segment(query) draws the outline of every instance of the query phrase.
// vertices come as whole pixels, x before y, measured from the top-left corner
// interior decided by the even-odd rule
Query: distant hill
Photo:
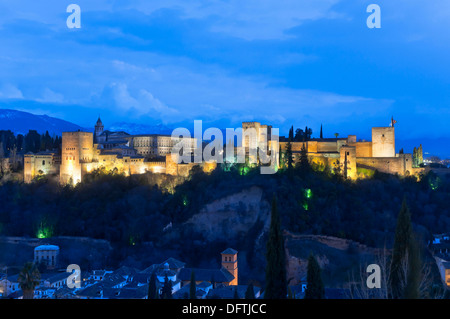
[[[31,113],[9,109],[0,109],[0,130],[10,130],[17,134],[26,134],[30,129],[38,131],[40,133],[44,133],[48,130],[50,135],[60,135],[64,131],[70,131],[85,130],[85,129],[73,123],[63,120],[45,115],[36,115]]]

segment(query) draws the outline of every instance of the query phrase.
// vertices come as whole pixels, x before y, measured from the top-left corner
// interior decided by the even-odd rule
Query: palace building
[[[205,172],[210,172],[217,166],[217,162],[187,163],[178,163],[171,149],[181,142],[184,150],[193,155],[197,149],[198,142],[195,137],[184,137],[174,138],[170,135],[152,134],[131,135],[126,132],[105,130],[102,122],[99,117],[92,132],[79,131],[62,133],[62,152],[42,152],[35,154],[29,153],[24,155],[24,181],[28,183],[38,176],[49,174],[59,174],[61,183],[77,184],[82,180],[84,175],[98,169],[103,169],[127,175],[140,174],[147,172],[160,173],[179,176],[188,176],[191,169],[199,164]],[[274,130],[271,125],[263,125],[258,122],[243,122],[241,147],[247,156],[257,162],[259,155],[251,151],[255,149],[264,149],[268,155],[277,150],[274,159],[278,168],[281,157],[285,154],[290,142],[294,164],[299,161],[303,150],[310,162],[320,167],[329,167],[351,179],[357,179],[362,171],[376,171],[404,176],[417,175],[423,170],[417,166],[417,159],[413,165],[413,155],[395,151],[395,123],[393,119],[390,127],[372,127],[372,141],[357,141],[356,135],[350,135],[344,138],[310,138],[303,141],[293,140],[273,134],[279,130]],[[423,158],[416,149],[415,157]]]
[[[404,176],[415,175],[422,171],[422,168],[413,167],[413,156],[402,152],[396,153],[395,146],[395,122],[393,119],[390,127],[372,127],[372,141],[357,141],[356,135],[350,135],[345,138],[314,138],[304,141],[298,141],[294,140],[290,142],[292,153],[294,163],[298,162],[301,156],[302,148],[304,148],[310,163],[314,163],[323,167],[336,168],[348,178],[353,179],[358,178],[358,172],[364,169],[373,170],[377,170],[381,172],[400,175]],[[270,138],[272,127],[267,125],[262,125],[257,122],[245,122],[241,124],[243,130],[254,128],[253,134],[249,134],[250,138],[244,133],[242,139],[242,145],[248,153],[248,148],[255,147],[259,147],[264,144],[266,140],[272,142]],[[289,141],[287,137],[279,137],[279,148],[281,153],[286,152]]]
[[[114,132],[105,130],[102,122],[99,117],[93,132],[78,131],[62,133],[62,147],[60,156],[55,152],[50,152],[33,154],[29,153],[24,155],[24,181],[29,183],[35,176],[55,173],[59,173],[61,184],[69,183],[76,184],[80,182],[85,174],[101,168],[118,172],[126,175],[141,174],[146,172],[163,173],[182,176],[188,176],[190,170],[196,163],[178,163],[173,160],[171,153],[173,146],[180,142],[184,144],[184,149],[189,153],[194,153],[197,143],[196,138],[173,138],[169,135],[150,134],[132,135],[125,132]],[[214,163],[201,164],[205,171],[209,171],[215,168]]]

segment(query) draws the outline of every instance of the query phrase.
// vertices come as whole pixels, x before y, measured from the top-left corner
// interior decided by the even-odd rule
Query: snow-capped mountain
[[[142,134],[160,134],[171,135],[173,129],[170,128],[160,123],[158,124],[140,124],[125,122],[116,122],[109,126],[105,124],[105,129],[112,131],[123,131],[133,135]]]
[[[35,130],[41,134],[48,131],[50,135],[60,135],[64,131],[70,131],[85,130],[85,129],[73,123],[63,120],[45,115],[36,115],[31,113],[9,109],[0,109],[0,130],[10,130],[16,134],[26,134],[30,130]]]

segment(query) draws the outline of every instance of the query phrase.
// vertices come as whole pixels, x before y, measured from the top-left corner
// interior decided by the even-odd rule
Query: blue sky
[[[40,0],[0,0],[0,108],[10,108],[58,117],[86,127],[93,126],[100,113],[105,125],[120,121],[140,123],[163,123],[172,127],[193,125],[195,119],[204,120],[204,126],[238,127],[242,121],[256,120],[279,128],[286,135],[289,127],[311,127],[317,136],[322,123],[325,136],[356,134],[360,138],[370,139],[371,126],[388,126],[392,115],[396,120],[397,149],[403,146],[408,153],[423,140],[424,150],[444,156],[450,156],[450,31],[450,2],[446,0],[425,1],[421,0],[189,0]],[[374,2],[381,7],[382,29],[368,29],[366,7]],[[81,29],[68,29],[66,8],[71,2],[81,6]]]

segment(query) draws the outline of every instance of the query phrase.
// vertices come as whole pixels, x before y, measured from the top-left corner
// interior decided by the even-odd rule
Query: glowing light
[[[41,226],[38,230],[36,234],[36,237],[40,239],[43,239],[47,238],[52,237],[52,232],[50,227],[47,227]]]
[[[305,197],[308,199],[312,198],[312,193],[311,189],[305,189]]]
[[[308,203],[304,202],[306,203],[302,203],[304,204],[302,205],[304,209],[304,210],[308,210],[309,206],[308,207]]]
[[[183,196],[183,206],[187,206],[189,203],[189,202],[186,196]]]
[[[242,167],[240,171],[240,175],[245,175],[243,176],[247,175],[250,170],[251,169],[247,166],[243,166],[245,167]]]

